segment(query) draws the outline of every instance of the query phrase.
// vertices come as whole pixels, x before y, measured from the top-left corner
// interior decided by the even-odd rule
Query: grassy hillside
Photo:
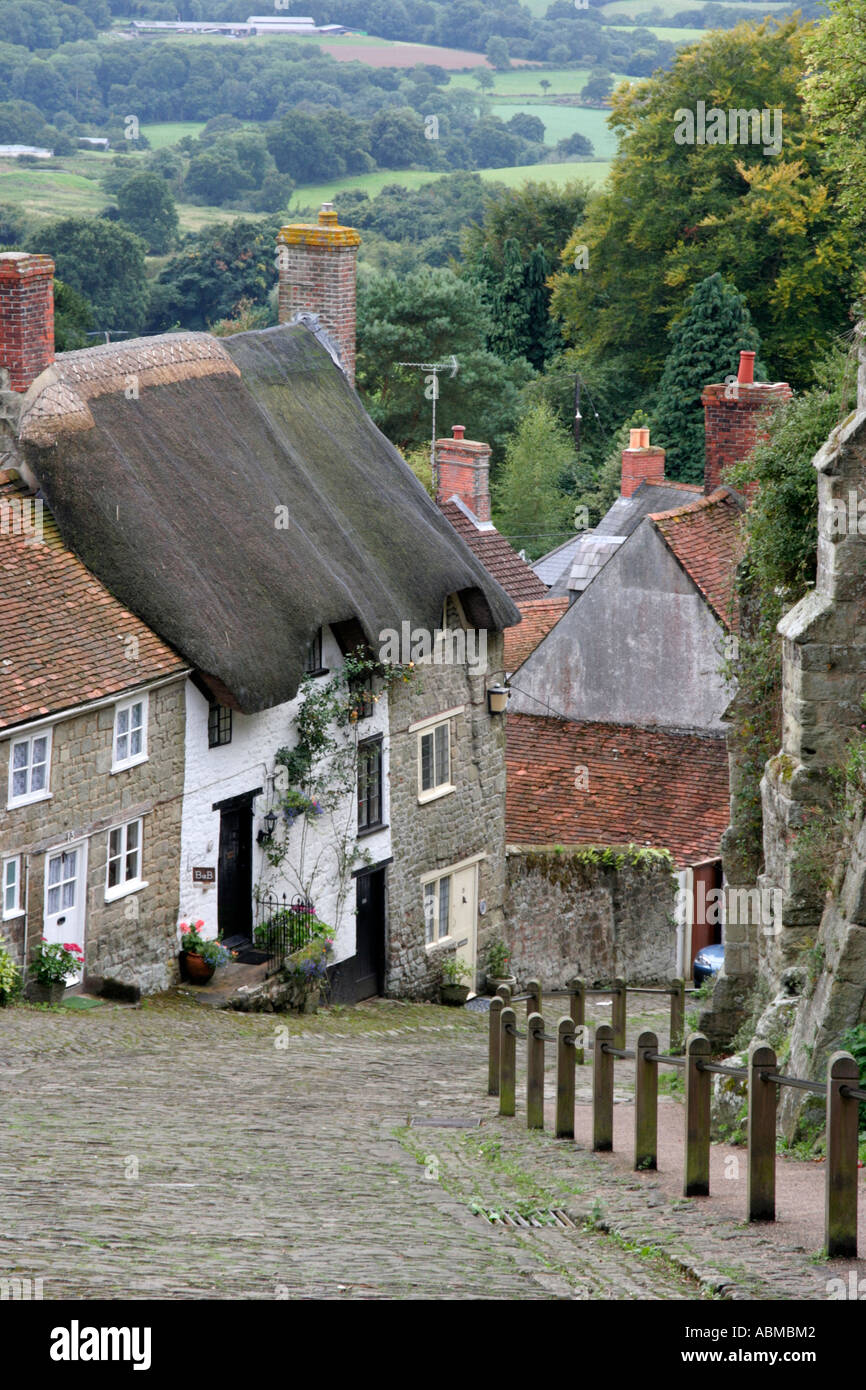
[[[204,128],[205,122],[189,121],[183,122],[166,122],[142,125],[141,129],[153,149],[158,149],[175,144],[184,137],[189,136],[195,137]]]
[[[305,186],[296,190],[292,198],[291,211],[302,208],[315,208],[341,191],[359,188],[372,196],[388,184],[415,189],[441,176],[427,171],[378,171],[371,174],[334,180],[329,183]],[[576,178],[583,179],[594,185],[603,181],[609,173],[610,161],[596,160],[490,169],[477,171],[483,179],[502,183],[509,187],[517,187],[532,181],[564,184]]]
[[[610,159],[616,154],[617,142],[615,135],[607,126],[607,110],[541,103],[495,103],[492,108],[494,114],[506,121],[514,114],[522,111],[538,117],[545,124],[545,143],[552,146],[558,141],[575,133],[580,133],[592,141],[596,158]]]

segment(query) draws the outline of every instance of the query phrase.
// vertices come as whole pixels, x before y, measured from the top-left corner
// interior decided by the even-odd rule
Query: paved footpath
[[[583,1148],[526,1131],[518,1120],[500,1120],[486,1092],[486,1017],[462,1011],[384,1001],[307,1018],[215,1012],[179,994],[133,1008],[111,1005],[79,1012],[18,1006],[0,1012],[0,1278],[42,1278],[44,1298],[307,1298],[696,1299],[714,1292],[730,1297],[823,1298],[830,1265],[812,1265],[805,1254],[771,1248],[724,1216],[713,1223],[707,1204],[675,1202],[654,1185],[652,1176],[622,1174]],[[475,1128],[414,1127],[412,1119],[482,1120]],[[487,1213],[511,1213],[512,1227],[488,1221]]]

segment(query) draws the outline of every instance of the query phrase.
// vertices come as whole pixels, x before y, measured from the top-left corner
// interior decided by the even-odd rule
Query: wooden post
[[[542,1003],[542,997],[541,986],[538,980],[532,979],[527,982],[526,991],[529,996],[526,1001],[526,1015],[528,1020],[531,1014],[536,1013],[541,1015]]]
[[[535,1012],[529,1015],[527,1022],[527,1078],[526,1101],[527,1129],[544,1129],[544,1019],[539,1013]]]
[[[511,989],[509,985],[505,984],[501,984],[497,989],[497,995],[503,1000],[503,1007],[508,1008],[511,1003]]]
[[[579,1039],[585,1035],[585,981],[581,978],[577,978],[570,982],[571,994],[571,1016]],[[574,1049],[574,1055],[575,1065],[584,1065],[584,1046],[576,1045]]]
[[[698,1062],[709,1060],[710,1044],[703,1034],[692,1034],[686,1042],[685,1095],[685,1144],[683,1192],[685,1196],[709,1196],[710,1116],[711,1073],[699,1069]]]
[[[516,1027],[516,1015],[514,1010],[509,1007],[502,1010],[500,1017],[501,1027],[500,1066],[500,1116],[515,1116],[516,1042],[514,1031]]]
[[[560,1018],[557,1033],[557,1093],[555,1134],[557,1138],[574,1139],[575,1077],[575,1048],[572,1042],[565,1041],[574,1036],[574,1021],[569,1017]]]
[[[593,1151],[608,1152],[613,1150],[613,1107],[614,1057],[603,1050],[603,1043],[614,1044],[614,1033],[611,1025],[603,1024],[596,1027],[594,1039],[593,1064]]]
[[[754,1042],[749,1048],[747,1159],[747,1217],[749,1221],[775,1221],[776,1109],[777,1088],[775,1084],[762,1080],[761,1071],[776,1071],[777,1057],[773,1048]]]
[[[647,1060],[647,1054],[658,1053],[658,1037],[654,1032],[644,1031],[639,1036],[636,1046],[635,1075],[635,1151],[634,1166],[636,1170],[657,1170],[658,1085],[658,1063]]]
[[[501,1021],[501,1014],[505,1005],[501,997],[496,996],[491,999],[489,1014],[489,1058],[488,1081],[488,1095],[495,1096],[499,1095],[500,1081]]]
[[[626,1043],[626,1020],[627,1000],[626,983],[623,978],[617,977],[614,981],[614,991],[612,999],[611,1025],[614,1031],[613,1045],[619,1049],[625,1049]]]
[[[857,1258],[858,1100],[840,1095],[842,1086],[858,1086],[858,1065],[850,1053],[837,1051],[829,1058],[827,1076],[825,1223],[825,1250],[829,1258]]]
[[[683,1048],[685,1017],[685,987],[684,980],[680,978],[671,980],[670,993],[670,1054],[675,1055],[680,1054]]]

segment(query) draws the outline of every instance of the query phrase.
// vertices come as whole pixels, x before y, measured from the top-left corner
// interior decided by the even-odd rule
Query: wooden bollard
[[[532,1013],[541,1014],[542,1006],[542,995],[541,986],[538,980],[533,979],[527,982],[526,988],[526,992],[529,996],[526,1001],[526,1011],[527,1021]]]
[[[577,978],[568,983],[571,991],[570,1002],[571,1017],[574,1024],[579,1043],[585,1035],[585,981],[581,978]],[[584,1046],[576,1044],[574,1050],[574,1057],[575,1065],[584,1065]]]
[[[501,1030],[500,1059],[500,1116],[515,1116],[516,1042],[516,1015],[514,1010],[509,1007],[503,1009],[500,1016]]]
[[[693,1034],[686,1041],[685,1096],[684,1197],[709,1195],[710,1110],[711,1073],[699,1069],[699,1062],[709,1060],[710,1044],[703,1034]]]
[[[495,995],[491,1000],[489,1015],[489,1058],[488,1081],[488,1095],[495,1096],[499,1095],[500,1083],[501,1021],[501,1014],[505,1006],[501,997]]]
[[[776,1129],[776,1085],[762,1079],[762,1071],[776,1071],[777,1059],[774,1048],[754,1042],[749,1049],[748,1071],[747,1188],[747,1220],[751,1221],[775,1221]]]
[[[618,976],[614,981],[614,991],[612,999],[611,1024],[614,1032],[613,1045],[620,1050],[625,1049],[626,1043],[626,1022],[627,998],[626,981]]]
[[[635,1170],[657,1170],[658,1088],[658,1064],[647,1057],[658,1052],[658,1037],[653,1031],[643,1031],[637,1040],[635,1066],[635,1151],[634,1164]]]
[[[544,1129],[544,1019],[539,1013],[534,1012],[527,1018],[527,1072],[526,1105],[527,1129]]]
[[[610,1025],[604,1024],[596,1027],[594,1039],[593,1064],[593,1151],[608,1152],[613,1150],[613,1107],[614,1057],[603,1050],[603,1043],[614,1045],[614,1031]]]
[[[497,988],[496,995],[502,999],[504,1007],[509,1007],[511,1003],[511,989],[509,985],[505,984],[502,984]]]
[[[858,1064],[848,1052],[836,1052],[829,1058],[827,1076],[825,1213],[825,1251],[829,1258],[857,1258],[858,1157],[858,1101],[840,1094],[842,1086],[858,1086]]]
[[[575,1078],[575,1047],[573,1043],[575,1028],[573,1020],[569,1017],[560,1018],[557,1031],[557,1087],[555,1137],[574,1140]]]
[[[671,980],[670,991],[670,1036],[669,1045],[671,1054],[680,1054],[683,1050],[685,1019],[685,987],[684,980],[680,978]]]

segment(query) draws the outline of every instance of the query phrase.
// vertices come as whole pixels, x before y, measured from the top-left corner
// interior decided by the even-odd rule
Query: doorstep
[[[267,975],[267,963],[250,965],[233,962],[217,969],[211,980],[205,985],[197,985],[182,983],[178,991],[190,996],[198,1002],[213,1008],[226,1008],[231,1000],[242,989],[248,990],[264,981]]]

